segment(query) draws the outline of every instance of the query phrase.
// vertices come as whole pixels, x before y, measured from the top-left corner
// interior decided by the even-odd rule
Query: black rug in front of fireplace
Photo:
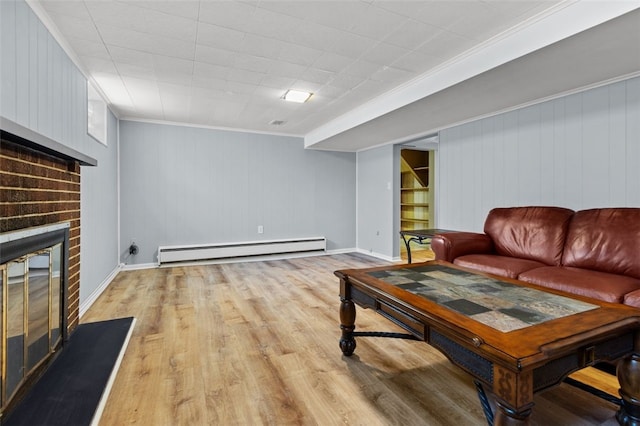
[[[91,424],[115,367],[135,318],[131,317],[92,323],[80,324],[73,333],[60,354],[24,398],[7,417],[3,422],[3,426],[21,426],[48,425],[83,426]]]

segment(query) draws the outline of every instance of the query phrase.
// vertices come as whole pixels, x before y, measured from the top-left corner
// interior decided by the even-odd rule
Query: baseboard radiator
[[[162,265],[168,263],[201,261],[271,255],[301,253],[326,252],[326,237],[312,237],[310,238],[301,238],[245,242],[196,245],[168,246],[160,246],[158,250],[158,263]]]

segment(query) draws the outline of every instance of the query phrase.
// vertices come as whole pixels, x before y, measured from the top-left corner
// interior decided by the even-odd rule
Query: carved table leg
[[[356,348],[356,342],[353,336],[353,332],[355,328],[355,319],[356,313],[355,306],[352,300],[342,297],[341,296],[340,316],[342,335],[339,344],[342,351],[345,356],[351,356]]]
[[[504,405],[498,401],[496,402],[497,408],[494,420],[494,425],[507,426],[520,426],[529,424],[529,418],[532,410],[529,408],[520,412],[516,412],[516,411]]]
[[[635,353],[619,362],[617,369],[617,374],[620,386],[620,394],[622,399],[622,403],[621,407],[617,413],[616,418],[621,426],[640,426],[640,354]]]

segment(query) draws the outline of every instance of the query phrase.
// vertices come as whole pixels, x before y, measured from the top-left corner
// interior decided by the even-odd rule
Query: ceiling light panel
[[[283,99],[287,101],[299,103],[303,103],[307,101],[311,96],[311,93],[307,92],[300,91],[294,90],[289,90],[284,94]]]

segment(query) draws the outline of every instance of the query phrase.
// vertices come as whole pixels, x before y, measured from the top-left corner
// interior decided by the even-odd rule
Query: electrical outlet
[[[264,230],[262,225],[259,225],[258,228],[258,234],[263,234]]]

